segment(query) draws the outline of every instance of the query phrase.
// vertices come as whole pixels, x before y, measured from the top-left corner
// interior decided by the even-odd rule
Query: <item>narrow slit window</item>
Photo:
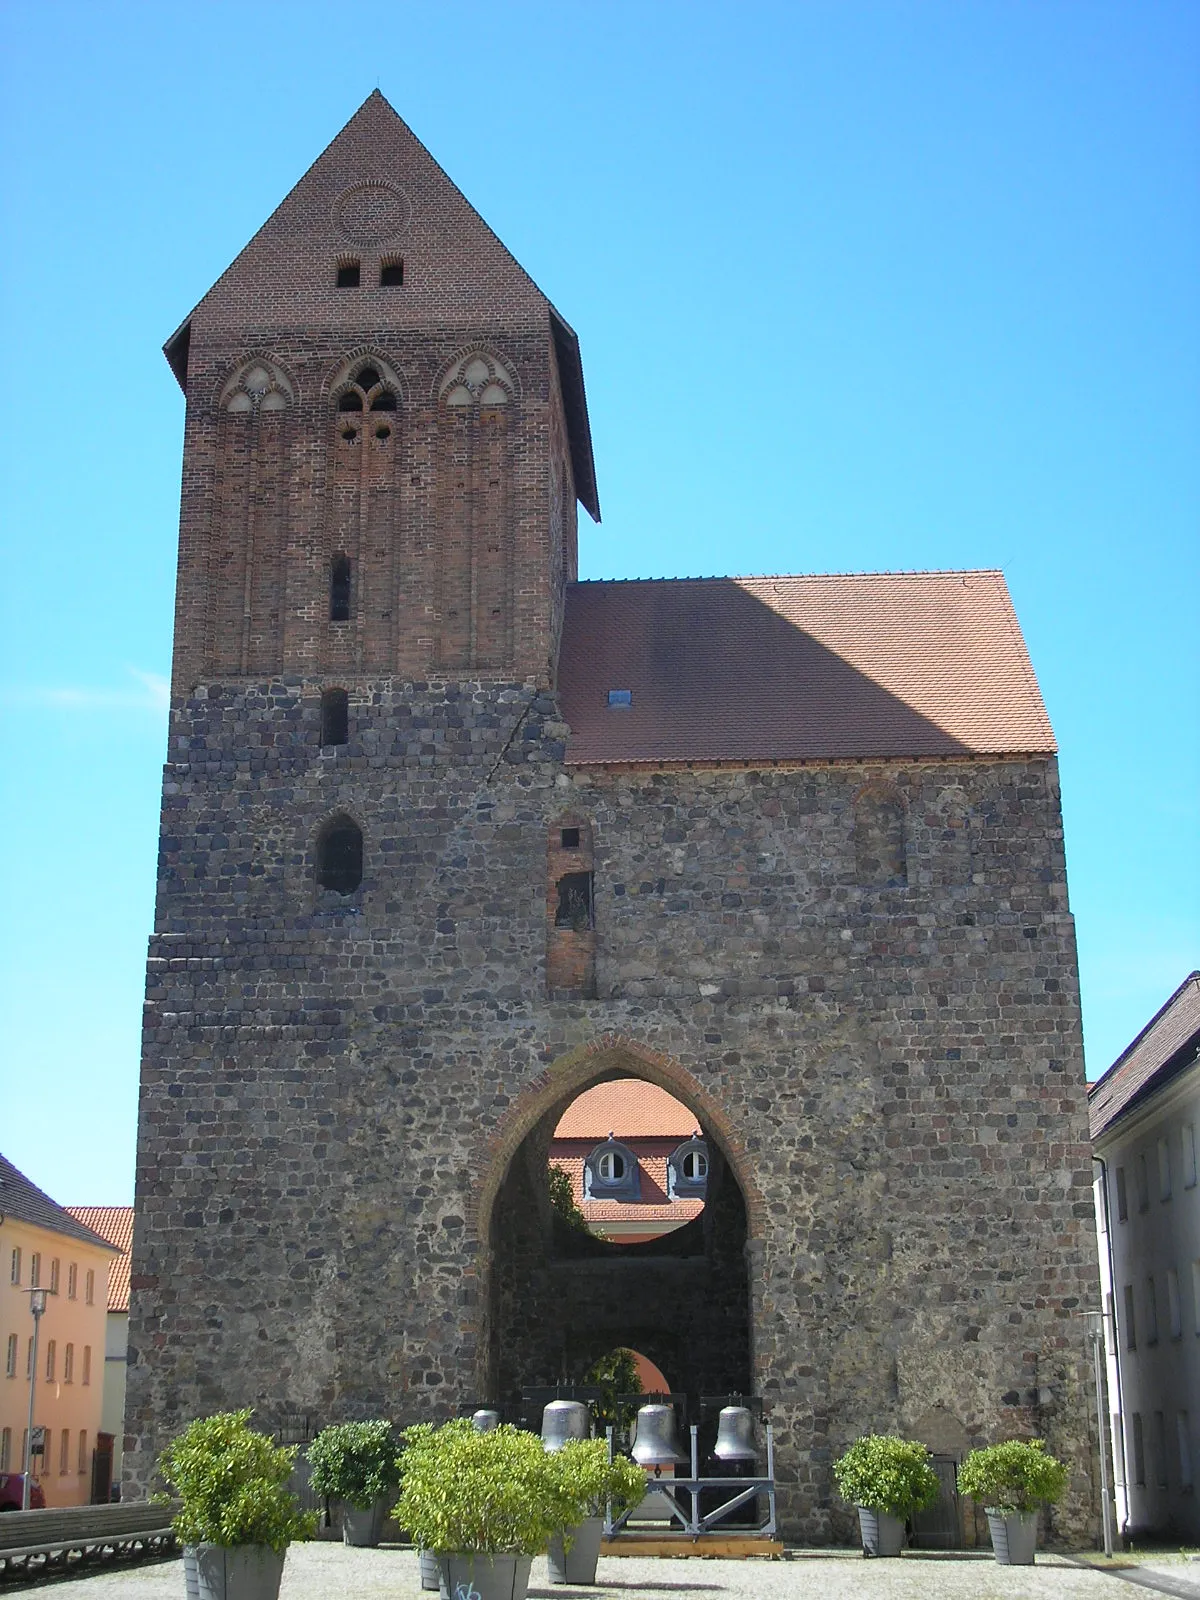
[[[403,285],[404,275],[403,261],[394,258],[385,260],[381,263],[380,272],[380,286],[389,287]]]
[[[321,747],[345,745],[348,741],[348,691],[340,688],[323,690],[321,702]]]
[[[336,287],[340,289],[360,287],[361,268],[358,261],[339,264],[336,271]]]
[[[565,874],[557,883],[558,899],[555,914],[555,926],[559,928],[569,928],[577,932],[590,930],[594,925],[593,890],[593,875],[590,871]]]
[[[333,820],[323,829],[317,844],[317,880],[320,887],[345,895],[352,894],[361,884],[363,872],[363,839],[361,831],[351,819],[344,817]]]
[[[333,555],[331,563],[330,592],[330,621],[349,621],[351,613],[351,563],[349,557],[343,553]]]

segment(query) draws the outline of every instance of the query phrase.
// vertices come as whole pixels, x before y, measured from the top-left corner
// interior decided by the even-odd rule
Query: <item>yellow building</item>
[[[102,1432],[112,1438],[111,1483],[120,1484],[127,1366],[130,1281],[130,1256],[133,1228],[133,1206],[128,1206],[67,1207],[70,1215],[113,1245],[119,1253],[111,1262],[107,1301],[107,1324],[103,1386]]]
[[[44,1429],[44,1453],[34,1457],[33,1472],[49,1507],[85,1504],[91,1500],[93,1457],[102,1425],[109,1268],[118,1251],[52,1200],[0,1155],[0,1348],[4,1361],[0,1385],[0,1473],[22,1471],[31,1385],[33,1381],[35,1434]],[[34,1328],[29,1289],[46,1290],[46,1307],[38,1328],[36,1372],[33,1358]]]

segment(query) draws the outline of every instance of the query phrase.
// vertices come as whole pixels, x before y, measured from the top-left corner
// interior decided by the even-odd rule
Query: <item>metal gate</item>
[[[914,1513],[911,1518],[911,1546],[921,1549],[960,1549],[963,1542],[957,1482],[958,1458],[948,1455],[933,1455],[930,1461],[939,1479],[939,1497],[929,1509]]]

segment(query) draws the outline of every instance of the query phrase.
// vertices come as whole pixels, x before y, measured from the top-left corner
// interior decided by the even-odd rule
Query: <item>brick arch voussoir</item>
[[[231,383],[243,372],[257,364],[276,368],[284,377],[292,389],[288,410],[298,408],[302,402],[302,389],[296,374],[287,362],[266,347],[257,347],[242,352],[224,368],[212,391],[211,402],[213,409],[219,407],[222,395]]]
[[[411,403],[412,386],[404,371],[381,347],[371,344],[364,344],[341,354],[327,370],[321,384],[320,394],[323,404],[335,400],[353,384],[353,369],[367,358],[379,365],[385,384],[394,384],[400,400],[406,406]]]
[[[621,1057],[630,1077],[641,1077],[668,1091],[695,1112],[702,1125],[713,1135],[740,1188],[746,1208],[748,1241],[763,1237],[767,1216],[763,1197],[754,1178],[752,1161],[741,1137],[722,1107],[677,1060],[623,1033],[607,1033],[550,1063],[527,1087],[499,1123],[477,1146],[471,1169],[486,1175],[467,1200],[467,1224],[482,1247],[489,1237],[492,1210],[502,1182],[522,1142],[556,1103],[573,1098],[591,1085],[606,1067],[605,1057]]]
[[[442,391],[451,373],[467,358],[474,355],[490,358],[501,366],[506,374],[512,377],[513,399],[519,403],[524,397],[517,361],[489,336],[472,341],[463,345],[437,368],[430,394],[431,401],[435,406],[440,404]]]
[[[894,802],[906,815],[909,809],[908,799],[902,787],[895,780],[882,776],[874,776],[867,779],[853,792],[852,803],[857,808],[864,800]]]

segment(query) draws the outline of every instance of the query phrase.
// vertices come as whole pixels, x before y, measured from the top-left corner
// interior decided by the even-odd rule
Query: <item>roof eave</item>
[[[554,307],[549,305],[551,326],[562,389],[577,498],[598,525],[601,518],[581,356],[578,337]]]
[[[163,352],[180,387],[186,397],[191,325],[191,314],[170,337],[163,346]]]

